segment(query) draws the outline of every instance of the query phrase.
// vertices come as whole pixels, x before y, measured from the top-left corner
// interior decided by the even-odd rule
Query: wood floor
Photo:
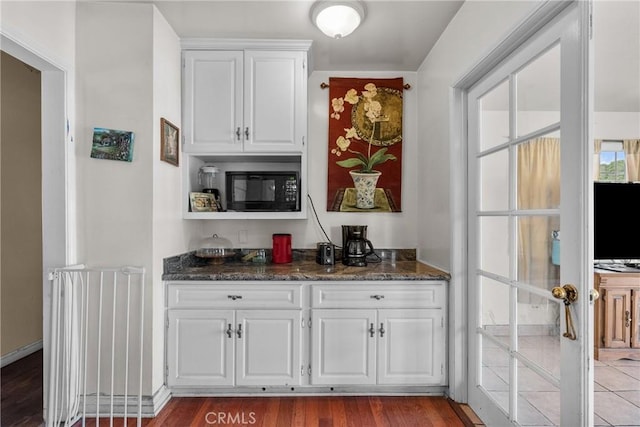
[[[156,418],[143,420],[143,426],[151,427],[247,426],[282,427],[438,427],[472,426],[476,425],[459,405],[445,397],[337,397],[323,397],[202,398],[172,398]],[[42,419],[42,350],[2,368],[0,425],[4,427],[16,426],[35,427],[44,425]],[[95,420],[87,420],[87,426],[96,426]],[[100,425],[109,425],[109,419],[100,420]],[[122,426],[123,422],[119,420],[114,426]],[[135,425],[132,419],[127,425]]]
[[[42,351],[38,351],[2,368],[0,375],[0,394],[1,398],[0,415],[0,426],[23,426],[28,427],[44,425],[42,415],[43,392],[42,381],[43,370],[42,365]]]

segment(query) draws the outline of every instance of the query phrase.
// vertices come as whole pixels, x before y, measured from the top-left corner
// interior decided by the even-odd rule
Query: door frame
[[[43,406],[46,414],[49,355],[48,349],[50,328],[50,282],[47,271],[51,268],[70,265],[76,257],[75,220],[75,172],[69,110],[69,95],[73,86],[69,81],[70,72],[46,54],[19,37],[8,33],[0,28],[0,48],[7,53],[41,72],[41,110],[42,202],[42,246],[43,276],[42,280],[43,298],[43,338],[42,342],[43,354]]]
[[[450,171],[451,193],[450,205],[451,217],[451,278],[449,290],[449,303],[451,308],[449,316],[449,397],[458,402],[468,403],[468,388],[469,382],[467,365],[468,355],[468,301],[467,264],[468,260],[467,229],[468,215],[467,190],[467,170],[458,166],[467,164],[468,157],[467,148],[468,139],[466,95],[471,87],[571,5],[577,5],[580,22],[580,48],[585,52],[589,50],[591,33],[590,19],[592,8],[591,1],[572,0],[563,2],[547,1],[537,6],[481,59],[459,78],[455,82],[450,89]],[[575,157],[581,162],[583,198],[591,192],[591,148],[587,147]],[[581,310],[577,313],[578,323],[588,327],[580,330],[593,331],[593,319],[591,307],[587,304],[579,304]],[[593,99],[593,84],[588,63],[582,63],[580,67],[581,84],[584,92],[589,92],[589,100]],[[584,242],[579,242],[582,260],[589,261],[593,259],[591,247]],[[586,123],[591,123],[591,106],[585,101],[582,106],[581,114]],[[593,393],[586,393],[583,397],[581,407],[593,407]],[[582,139],[588,141],[591,136],[591,129],[583,129]],[[588,211],[583,221],[591,228],[592,216]],[[589,413],[586,419],[593,423],[593,413]],[[586,301],[587,295],[582,295],[581,300]]]

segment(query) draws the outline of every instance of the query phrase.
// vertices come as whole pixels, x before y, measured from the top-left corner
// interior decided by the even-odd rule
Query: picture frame
[[[175,166],[179,166],[179,153],[180,149],[179,140],[180,142],[179,133],[179,128],[166,119],[161,117],[161,154],[160,156],[161,160],[171,164]]]
[[[212,193],[192,192],[190,194],[190,208],[191,212],[218,212],[218,206],[216,202],[215,197]]]
[[[132,162],[133,158],[134,132],[96,127],[93,129],[92,146],[90,156],[91,158]]]

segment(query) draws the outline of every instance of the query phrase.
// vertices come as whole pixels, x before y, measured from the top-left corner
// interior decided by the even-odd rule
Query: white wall
[[[3,0],[0,4],[0,16],[2,33],[12,39],[19,41],[35,53],[40,55],[49,61],[67,70],[73,70],[75,58],[75,16],[76,6],[75,1],[11,1]]]
[[[181,220],[180,205],[180,169],[160,161],[160,117],[180,126],[180,48],[177,36],[153,5],[129,3],[82,3],[78,4],[78,73],[77,90],[79,124],[77,158],[80,179],[78,194],[81,261],[90,266],[113,266],[132,265],[144,267],[147,272],[145,306],[145,364],[143,394],[151,395],[163,384],[164,360],[164,289],[161,279],[163,258],[186,251],[190,225]],[[94,126],[135,132],[132,162],[90,159],[92,135]]]
[[[419,173],[417,182],[420,189],[418,196],[418,217],[429,219],[420,223],[418,230],[418,255],[421,260],[446,270],[451,268],[450,250],[451,246],[450,177],[450,168],[466,168],[466,165],[450,165],[449,140],[450,112],[450,87],[479,60],[517,23],[525,17],[536,2],[519,1],[515,2],[477,0],[464,3],[418,70],[418,104],[417,133],[425,138],[418,153]]]
[[[154,8],[153,13],[153,118],[152,122],[153,134],[152,152],[153,172],[152,188],[153,198],[153,223],[152,230],[153,242],[152,275],[153,284],[152,355],[153,376],[152,381],[152,390],[157,390],[164,382],[164,286],[162,282],[163,259],[187,251],[190,238],[196,228],[197,222],[182,220],[181,203],[181,179],[180,168],[160,160],[160,119],[163,117],[181,129],[181,54],[179,38],[158,10]]]
[[[419,145],[426,142],[416,133],[417,103],[416,74],[408,72],[312,72],[308,82],[308,191],[313,200],[320,221],[334,243],[341,245],[341,224],[359,224],[368,225],[368,237],[376,248],[415,248],[417,243],[415,230],[427,221],[418,222],[417,211],[417,201],[418,187],[416,183],[419,165],[415,160],[418,153]],[[329,89],[320,89],[320,82],[329,82],[329,77],[360,77],[383,78],[403,77],[405,82],[411,85],[412,89],[404,91],[403,138],[402,213],[346,213],[326,211],[327,183],[327,160],[329,100]],[[326,240],[321,231],[309,206],[308,220],[231,220],[201,221],[201,238],[215,233],[230,239],[236,247],[261,247],[270,248],[272,244],[271,234],[284,232],[292,233],[293,248],[314,248],[317,242]],[[238,237],[238,230],[248,230],[248,243],[240,245]]]

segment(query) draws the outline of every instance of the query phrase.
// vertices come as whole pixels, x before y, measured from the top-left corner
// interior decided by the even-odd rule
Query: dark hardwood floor
[[[18,426],[32,427],[44,425],[42,416],[43,396],[43,384],[42,380],[43,374],[43,352],[40,350],[2,368],[0,375],[0,393],[1,397],[0,416],[0,427]]]
[[[435,427],[476,426],[462,406],[444,397],[390,397],[368,396],[346,397],[328,396],[323,397],[251,397],[217,398],[212,397],[172,398],[156,418],[143,420],[143,427],[251,426],[272,427]],[[2,403],[0,415],[0,426],[5,427],[16,426],[35,427],[44,425],[42,418],[42,350],[2,368],[1,387]],[[85,425],[96,426],[95,420],[89,419]],[[109,425],[109,419],[101,419],[100,425]],[[114,426],[123,426],[122,420],[116,420]],[[129,420],[128,425],[135,426],[135,420]]]

